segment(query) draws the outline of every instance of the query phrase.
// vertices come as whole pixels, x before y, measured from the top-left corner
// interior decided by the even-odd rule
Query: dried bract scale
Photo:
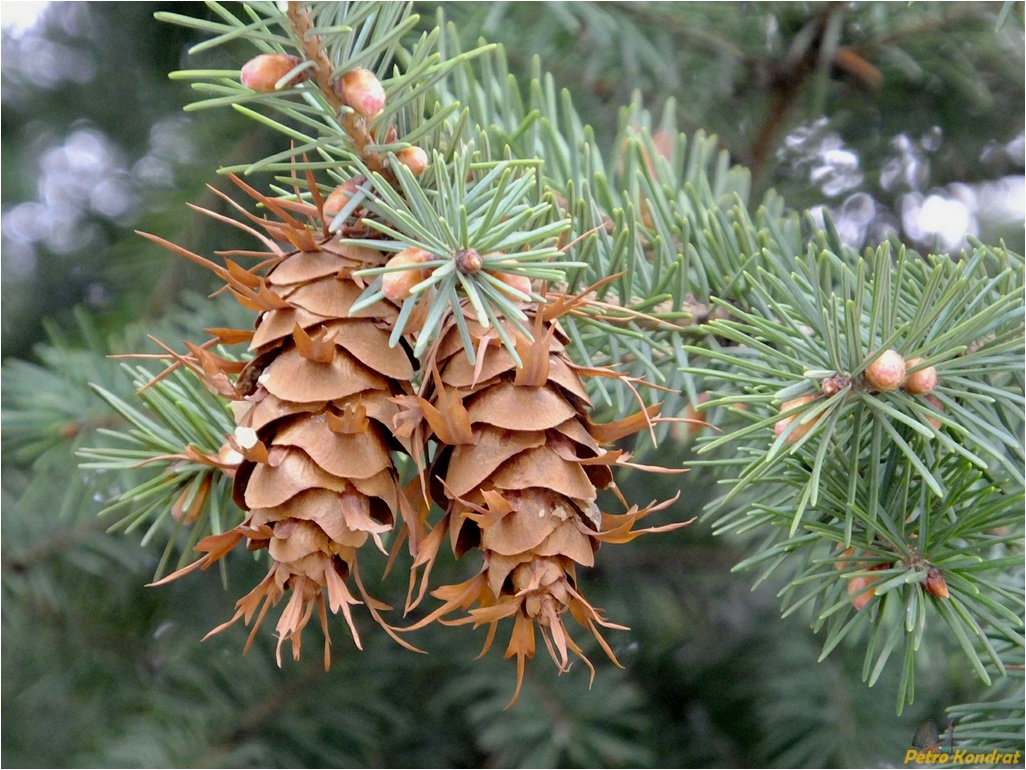
[[[374,73],[367,69],[359,68],[348,71],[338,80],[336,88],[343,102],[357,114],[366,118],[374,118],[383,111],[386,101],[386,96],[383,86]]]
[[[397,161],[409,169],[414,176],[420,176],[426,169],[428,165],[428,156],[425,150],[416,146],[412,146],[400,150],[396,155]]]
[[[242,303],[259,313],[248,347],[252,357],[235,379],[232,409],[237,426],[218,458],[233,469],[235,502],[247,513],[242,523],[229,531],[204,538],[196,547],[205,557],[165,579],[170,581],[196,568],[207,568],[242,542],[250,551],[267,550],[271,566],[265,578],[237,603],[236,615],[212,634],[241,619],[252,626],[251,641],[269,608],[288,599],[276,625],[279,664],[282,644],[290,642],[294,658],[299,658],[302,631],[316,612],[325,634],[324,666],[330,665],[327,612],[342,613],[358,648],[360,643],[350,608],[361,603],[389,633],[393,633],[378,612],[386,606],[366,594],[359,574],[357,553],[369,541],[384,551],[382,538],[402,518],[411,528],[411,541],[416,540],[418,526],[404,497],[390,452],[396,444],[391,422],[398,408],[392,398],[411,392],[412,361],[402,347],[388,347],[389,334],[398,310],[384,301],[349,315],[363,288],[351,275],[357,270],[382,265],[386,256],[372,249],[340,243],[336,236],[325,236],[320,225],[326,213],[294,202],[287,207],[239,183],[280,220],[259,220],[267,233],[266,244],[286,243],[285,250],[275,246],[253,271],[230,262],[226,270],[208,262]],[[176,248],[180,254],[207,261]]]
[[[275,90],[276,84],[303,61],[297,56],[281,53],[259,55],[249,60],[243,67],[240,74],[240,78],[242,85],[255,91],[268,92]],[[307,79],[308,75],[304,72],[293,78],[287,85],[293,85]]]
[[[938,376],[934,366],[926,366],[909,373],[902,387],[907,392],[914,395],[924,395],[929,393],[938,385]],[[912,369],[922,364],[924,359],[916,357],[906,361],[906,368]]]
[[[906,363],[901,354],[894,350],[888,349],[875,358],[866,368],[863,373],[866,383],[873,389],[881,391],[887,391],[896,389],[902,386],[906,379]]]
[[[195,522],[205,506],[212,482],[212,474],[206,473],[195,478],[193,482],[187,485],[176,500],[172,507],[172,515],[175,520],[190,524]]]
[[[425,582],[443,541],[448,538],[457,557],[476,549],[483,557],[483,569],[467,582],[440,587],[431,592],[443,604],[407,631],[440,620],[448,624],[489,625],[488,650],[500,622],[508,618],[513,625],[505,656],[517,658],[517,700],[527,661],[535,655],[535,629],[540,631],[550,656],[560,671],[567,671],[573,654],[595,672],[564,622],[570,618],[593,635],[610,659],[617,662],[599,627],[618,628],[586,600],[578,583],[577,569],[591,567],[599,544],[625,542],[643,533],[674,529],[688,522],[638,530],[633,526],[645,516],[670,504],[634,507],[617,516],[600,511],[597,490],[614,487],[611,466],[627,463],[625,454],[607,449],[605,444],[649,426],[655,408],[611,424],[596,425],[588,418],[590,403],[578,369],[564,354],[565,339],[555,323],[535,316],[532,342],[503,321],[524,365],[520,369],[493,329],[479,326],[468,316],[464,322],[479,357],[474,365],[468,361],[457,325],[452,318],[425,366],[431,377],[425,395],[405,400],[408,423],[433,435],[441,446],[430,469],[432,497],[446,513],[421,543],[414,568],[424,568],[424,579],[411,606],[417,606],[427,590]],[[605,370],[586,370],[606,376],[621,376]]]
[[[425,250],[417,248],[409,248],[397,253],[386,263],[386,267],[393,268],[408,268],[382,274],[382,291],[385,297],[395,303],[399,303],[409,297],[414,286],[429,277],[429,271],[425,269],[419,269],[415,266],[434,260],[436,256]]]
[[[217,455],[217,459],[226,469],[230,469],[230,473],[234,475],[235,470],[241,463],[244,458],[240,451],[233,448],[230,443],[226,442],[221,447]]]

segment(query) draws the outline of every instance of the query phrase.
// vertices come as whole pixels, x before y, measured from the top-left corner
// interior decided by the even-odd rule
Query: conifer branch
[[[242,38],[266,52],[299,51],[251,89],[226,71],[195,72],[206,106],[231,106],[292,139],[293,145],[245,167],[277,173],[276,198],[245,188],[278,221],[249,215],[273,257],[249,270],[173,249],[214,269],[241,303],[260,313],[245,362],[193,347],[175,361],[189,368],[155,384],[146,415],[112,392],[101,393],[134,426],[127,449],[86,450],[95,467],[124,471],[139,463],[166,465],[161,475],[127,492],[131,526],[188,520],[208,494],[220,520],[193,529],[206,568],[239,542],[273,550],[269,575],[239,603],[236,619],[259,626],[267,607],[290,595],[276,628],[299,655],[299,635],[315,610],[326,631],[326,608],[342,612],[356,640],[345,578],[358,576],[351,533],[382,545],[394,525],[429,572],[447,535],[457,556],[471,548],[486,554],[479,576],[435,591],[444,604],[407,631],[465,609],[459,623],[496,624],[515,615],[508,655],[517,657],[517,695],[533,654],[535,622],[558,669],[585,655],[559,619],[565,608],[617,660],[596,626],[612,624],[579,593],[574,565],[590,566],[593,546],[679,525],[630,530],[635,520],[663,506],[631,507],[620,522],[596,507],[595,488],[611,488],[616,453],[600,445],[641,428],[670,433],[675,422],[654,420],[655,410],[705,416],[718,431],[687,428],[700,468],[727,487],[705,510],[716,531],[762,538],[738,567],[779,582],[783,616],[801,615],[823,638],[823,657],[845,644],[862,646],[865,683],[879,682],[889,659],[899,657],[898,712],[914,697],[917,653],[927,629],[940,629],[985,684],[1009,675],[1008,651],[1024,648],[1022,587],[1007,576],[1022,552],[1023,450],[1023,258],[979,243],[959,259],[919,255],[884,244],[863,256],[846,246],[828,216],[822,226],[789,211],[775,194],[752,203],[750,170],[733,166],[713,136],[680,134],[671,101],[657,120],[637,99],[621,111],[615,141],[605,149],[538,61],[524,90],[510,74],[503,53],[485,46],[461,53],[455,31],[441,24],[408,46],[409,8],[310,5],[242,6],[241,17],[213,4],[219,22],[192,23],[214,34],[208,46]],[[353,445],[374,421],[374,472],[345,481],[339,452],[320,452],[321,443]],[[234,426],[225,411],[182,405],[172,394],[201,402],[191,376],[237,404]],[[538,508],[561,511],[545,550],[519,531]],[[417,463],[423,501],[404,500],[390,449]],[[318,525],[322,493],[345,500],[346,531]],[[342,79],[366,65],[372,108],[343,93]],[[227,481],[234,469],[216,458],[226,446],[241,456],[232,507]],[[618,415],[608,427],[583,416],[599,398]],[[794,48],[796,72],[810,71],[821,44]],[[642,398],[633,384],[644,377],[658,385]],[[311,573],[296,566],[311,553],[318,559]],[[294,529],[319,543],[304,552]],[[375,621],[388,626],[360,585]],[[830,13],[807,28],[831,25]]]

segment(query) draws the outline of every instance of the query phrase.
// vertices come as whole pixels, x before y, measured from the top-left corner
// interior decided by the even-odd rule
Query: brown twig
[[[317,64],[313,78],[326,100],[333,110],[340,125],[352,141],[354,148],[370,171],[382,172],[386,169],[384,160],[379,154],[366,152],[366,146],[376,143],[368,130],[365,118],[346,111],[346,105],[332,82],[334,66],[318,35],[309,33],[312,27],[308,9],[298,1],[289,0],[287,10],[287,17],[296,36],[300,41],[305,58]]]
[[[828,3],[795,35],[790,48],[780,63],[780,69],[772,77],[770,87],[772,98],[766,117],[757,133],[749,151],[748,164],[752,173],[753,187],[758,188],[765,173],[767,164],[773,150],[779,143],[781,134],[787,129],[793,107],[817,69],[823,34],[832,16],[845,10],[842,3]]]

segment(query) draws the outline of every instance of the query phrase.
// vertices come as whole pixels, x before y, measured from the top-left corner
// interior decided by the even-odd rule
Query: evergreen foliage
[[[542,54],[583,27],[603,41],[576,65],[590,86],[617,50],[634,84],[663,95],[689,66],[713,73],[758,66],[762,54],[749,29],[734,42],[698,30],[735,6],[695,4],[683,35],[694,44],[674,58],[663,55],[683,24],[667,5],[567,4],[457,4],[420,17],[406,3],[211,3],[157,19],[202,34],[191,52],[201,65],[171,75],[193,86],[192,112],[234,111],[275,134],[277,146],[217,164],[248,197],[215,186],[185,217],[219,240],[181,244],[155,226],[149,239],[211,269],[222,281],[214,298],[183,295],[181,309],[107,335],[81,313],[74,341],[56,327],[32,361],[4,362],[4,762],[9,765],[264,766],[853,766],[902,761],[919,721],[955,721],[954,745],[968,750],[1023,750],[1024,258],[1003,242],[974,242],[959,254],[921,253],[895,235],[852,247],[830,217],[799,213],[762,182],[773,166],[761,144],[783,128],[766,124],[748,152],[731,155],[715,136],[691,128],[691,109],[714,119],[738,94],[707,110],[629,93],[615,123],[592,129],[594,91],[573,93],[509,33],[517,24]],[[253,557],[235,553],[217,561],[220,570],[144,587],[196,562],[196,548],[245,525],[226,450],[249,452],[228,400],[255,366],[232,331],[265,323],[280,306],[264,280],[301,240],[308,227],[318,244],[381,253],[350,273],[362,293],[347,310],[352,316],[387,303],[386,277],[411,271],[388,338],[418,369],[407,391],[394,384],[396,474],[416,494],[439,479],[463,445],[430,410],[446,411],[444,340],[455,338],[468,366],[485,369],[483,327],[519,367],[564,352],[585,372],[597,436],[605,423],[638,463],[611,457],[588,481],[615,477],[627,521],[577,507],[605,545],[569,585],[590,598],[569,608],[595,636],[567,642],[542,623],[554,668],[541,656],[513,675],[498,649],[472,660],[495,632],[427,623],[437,606],[422,587],[465,587],[481,561],[438,555],[454,509],[393,513],[404,526],[384,535],[389,554],[361,551],[360,571],[372,595],[398,607],[377,627],[345,612],[357,644],[339,643],[329,672],[316,654],[276,666],[273,632],[254,628],[245,658],[241,628],[198,642],[227,618],[240,587],[260,582],[269,561],[252,534]],[[988,42],[959,58],[969,74],[954,79],[983,103],[1002,90],[995,38],[1021,34],[1021,8],[857,6],[854,14],[787,4],[773,22],[795,31],[782,64],[796,80],[768,89],[781,115],[805,97],[824,105],[832,68],[885,78],[864,56],[910,71],[917,64],[914,31],[962,24]],[[380,112],[361,116],[335,85],[354,68],[370,69],[388,96]],[[265,92],[241,84],[241,65],[260,53],[296,55],[298,63]],[[909,377],[931,369],[937,384],[879,386],[875,366],[887,349],[901,354]],[[499,592],[481,599],[474,627],[494,622]],[[653,500],[653,535],[628,544]],[[428,255],[411,267],[388,261],[411,248]],[[65,654],[74,660],[74,679],[47,669]],[[411,146],[427,151],[426,170],[403,160]],[[497,510],[489,497],[466,518],[484,521]],[[506,655],[524,663],[518,624]],[[348,201],[336,212],[324,200],[343,187]],[[428,652],[422,656],[397,646],[390,635]],[[588,664],[570,666],[563,644]],[[688,473],[653,475],[651,465]],[[601,511],[619,504],[605,491]]]

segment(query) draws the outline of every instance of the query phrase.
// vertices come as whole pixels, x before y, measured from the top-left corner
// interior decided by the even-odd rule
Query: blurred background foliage
[[[251,52],[222,47],[200,58],[185,55],[197,33],[153,20],[155,10],[203,15],[201,3],[3,3],[2,16],[2,348],[3,354],[2,763],[6,766],[742,767],[874,766],[900,763],[918,724],[981,694],[982,686],[949,656],[946,641],[926,635],[915,703],[895,718],[894,675],[867,689],[860,679],[861,654],[842,647],[818,664],[820,643],[798,614],[781,621],[773,584],[750,590],[751,577],[729,572],[744,555],[742,545],[702,524],[603,551],[588,578],[590,599],[632,630],[609,635],[625,671],[603,664],[590,691],[582,666],[557,679],[543,657],[534,661],[518,706],[504,713],[514,677],[498,653],[473,661],[483,637],[431,629],[417,637],[429,657],[403,652],[381,634],[364,634],[366,650],[338,649],[328,674],[315,655],[277,669],[267,633],[242,657],[245,629],[235,628],[199,645],[204,633],[230,615],[237,589],[259,579],[257,563],[226,592],[215,571],[157,589],[145,588],[160,557],[161,543],[140,543],[140,533],[110,535],[97,517],[112,483],[79,473],[73,453],[113,418],[86,382],[124,393],[128,383],[107,353],[147,350],[146,333],[171,341],[200,338],[202,327],[247,324],[229,304],[202,300],[211,283],[203,272],[133,234],[152,231],[201,255],[235,246],[233,232],[183,205],[224,206],[204,185],[225,186],[214,169],[268,155],[283,139],[229,111],[184,112],[190,88],[165,76],[188,65],[236,69]],[[831,212],[846,243],[859,247],[893,238],[923,250],[958,252],[971,237],[1023,251],[1024,107],[1023,5],[1019,3],[489,3],[442,3],[469,46],[481,38],[505,44],[512,71],[526,74],[533,56],[572,92],[577,108],[607,144],[616,132],[618,110],[637,90],[655,111],[672,95],[685,132],[705,129],[754,174],[753,200],[775,187],[792,207]],[[620,482],[637,500],[672,496],[677,478],[637,481],[626,475]],[[697,471],[687,477],[687,498],[696,511],[714,491]],[[666,465],[687,462],[686,434],[661,448]],[[406,578],[393,574],[378,595],[402,596]],[[434,24],[437,4],[422,3],[422,27]]]

